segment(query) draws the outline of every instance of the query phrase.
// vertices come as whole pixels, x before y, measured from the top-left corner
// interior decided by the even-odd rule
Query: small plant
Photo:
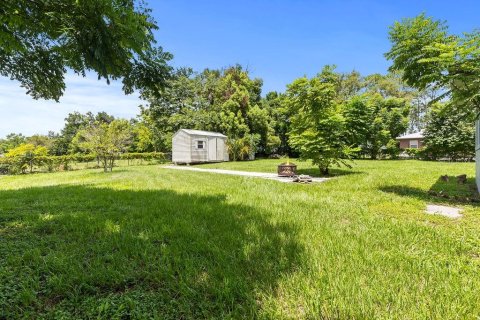
[[[419,154],[419,149],[417,148],[406,148],[405,151],[407,153],[408,157],[413,159],[417,159]]]

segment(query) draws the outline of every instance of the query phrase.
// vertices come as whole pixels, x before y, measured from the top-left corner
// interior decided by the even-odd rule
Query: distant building
[[[419,131],[414,133],[401,136],[396,138],[397,142],[398,140],[400,144],[399,148],[403,150],[409,148],[422,148],[424,145],[424,140],[423,131]]]
[[[187,129],[181,129],[176,132],[172,139],[172,162],[176,164],[179,163],[188,164],[193,163],[229,161],[227,143],[227,137],[221,133]]]

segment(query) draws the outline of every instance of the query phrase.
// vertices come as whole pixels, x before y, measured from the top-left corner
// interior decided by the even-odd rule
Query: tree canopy
[[[115,160],[121,153],[126,152],[131,141],[132,137],[132,131],[130,127],[130,123],[126,120],[114,120],[109,123],[95,121],[79,131],[74,138],[73,143],[77,145],[81,149],[94,155],[101,161],[105,172],[113,170]]]
[[[435,20],[422,14],[416,17],[405,19],[392,25],[389,33],[392,46],[386,57],[394,62],[389,70],[396,71],[401,71],[403,80],[409,85],[421,90],[432,89],[440,89],[443,93],[434,100],[438,101],[449,97],[456,107],[471,109],[475,109],[477,113],[480,112],[480,31],[459,35],[449,34],[446,22]]]
[[[425,153],[427,157],[431,159],[446,158],[453,160],[470,160],[474,157],[475,151],[475,128],[474,121],[475,115],[473,111],[459,110],[454,110],[450,104],[438,103],[432,107],[427,119],[427,124],[424,132],[425,140]]]
[[[291,127],[289,134],[292,147],[299,151],[301,159],[311,159],[312,163],[319,166],[320,170],[323,174],[328,174],[330,166],[342,164],[349,166],[348,159],[351,158],[356,150],[347,144],[345,137],[345,119],[339,111],[340,106],[336,103],[337,93],[335,82],[335,75],[331,66],[326,66],[316,77],[309,79],[305,77],[297,79],[288,86],[286,103],[293,111]]]
[[[166,62],[173,57],[157,45],[152,31],[158,27],[142,1],[124,0],[85,0],[79,1],[71,0],[61,1],[39,0],[34,1],[12,0],[3,0],[0,9],[0,75],[9,77],[19,82],[33,98],[53,99],[58,101],[65,89],[65,74],[69,68],[76,73],[85,76],[88,71],[96,72],[99,79],[105,79],[108,84],[111,80],[122,79],[123,89],[127,95],[135,90],[148,88],[152,92],[158,92],[165,84],[169,76],[170,68]]]

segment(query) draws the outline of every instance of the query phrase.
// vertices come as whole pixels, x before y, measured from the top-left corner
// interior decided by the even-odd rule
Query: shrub
[[[10,165],[9,170],[17,173],[20,172],[25,173],[28,168],[30,169],[30,172],[33,172],[33,166],[37,164],[39,157],[46,156],[47,152],[46,147],[42,146],[36,146],[32,144],[22,144],[17,147],[12,149],[6,154],[5,158],[9,159]]]
[[[30,172],[33,172],[33,167],[43,167],[46,171],[51,172],[62,170],[72,170],[72,162],[83,163],[87,163],[97,160],[96,156],[92,154],[81,154],[57,156],[38,155],[34,156],[30,154],[27,156],[23,156],[19,155],[0,158],[0,174],[14,174],[25,173],[30,166]],[[164,153],[153,152],[149,153],[128,153],[120,154],[117,158],[124,160],[139,160],[164,162],[168,161],[168,156]]]
[[[396,140],[391,139],[387,144],[384,150],[383,149],[384,154],[390,157],[390,159],[398,159],[400,152],[401,151]]]
[[[405,151],[409,157],[409,158],[418,159],[419,154],[420,150],[419,152],[420,149],[416,148],[406,148]]]

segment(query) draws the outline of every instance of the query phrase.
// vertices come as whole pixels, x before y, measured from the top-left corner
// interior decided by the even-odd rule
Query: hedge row
[[[85,163],[97,161],[97,156],[92,154],[79,154],[59,156],[37,156],[31,154],[14,157],[0,157],[0,174],[13,174],[24,173],[29,170],[32,171],[33,167],[44,168],[49,172],[64,170],[70,170],[73,163]],[[120,154],[114,158],[120,160],[139,160],[152,161],[154,160],[163,162],[164,161],[168,161],[168,155],[164,153],[154,152],[149,153],[128,153]]]

